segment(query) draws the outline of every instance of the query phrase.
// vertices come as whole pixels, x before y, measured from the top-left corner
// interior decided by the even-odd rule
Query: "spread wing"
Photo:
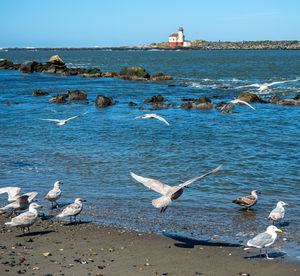
[[[254,110],[255,110],[255,108],[247,102],[239,99],[236,99],[230,102],[235,103],[242,103],[246,105],[247,105]]]
[[[17,200],[15,199],[19,196],[21,189],[22,188],[16,187],[3,187],[5,188],[0,188],[0,194],[7,193],[8,195],[8,201],[12,201]]]
[[[41,120],[45,120],[49,121],[60,122],[62,120],[56,119],[39,119]]]
[[[260,87],[260,84],[255,83],[255,84],[246,85],[237,87],[234,89],[237,89],[249,87]]]
[[[300,79],[296,79],[294,80],[280,81],[270,83],[267,85],[273,85],[282,83],[295,82],[299,80]]]
[[[147,178],[140,176],[137,175],[132,172],[130,172],[130,173],[133,178],[147,187],[163,195],[164,195],[169,191],[171,187],[170,186],[159,181],[154,179]]]
[[[83,116],[88,112],[85,112],[85,113],[74,116],[67,119],[64,121],[68,121],[75,118],[82,116]]]
[[[153,117],[159,119],[157,120],[161,120],[162,121],[168,125],[170,125],[164,118],[155,114],[154,113]]]
[[[38,193],[39,192],[29,192],[27,193],[26,193],[22,196],[28,196],[28,202],[30,203],[33,199]]]
[[[189,180],[183,183],[178,185],[175,191],[173,191],[173,193],[186,186],[194,182],[211,174],[215,173],[220,170],[220,168],[223,166],[221,165],[219,166],[215,169],[209,172],[202,175]]]

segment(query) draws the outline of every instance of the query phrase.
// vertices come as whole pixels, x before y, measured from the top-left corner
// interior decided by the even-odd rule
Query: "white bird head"
[[[57,181],[54,183],[54,187],[59,188],[60,185],[64,183],[60,181]]]
[[[37,204],[38,203],[32,203],[29,205],[29,209],[35,209],[42,208],[42,206]]]
[[[252,195],[256,195],[261,194],[261,192],[257,190],[253,190],[251,193]]]
[[[80,198],[76,198],[75,200],[75,204],[76,203],[86,202],[87,201]]]
[[[283,232],[282,230],[273,225],[269,226],[268,225],[267,231],[268,233]]]
[[[286,202],[280,201],[277,203],[277,207],[289,206],[287,205],[289,204],[284,203]]]

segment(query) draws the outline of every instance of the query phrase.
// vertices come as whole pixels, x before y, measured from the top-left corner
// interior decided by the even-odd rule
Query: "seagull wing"
[[[25,193],[24,196],[28,196],[28,202],[30,203],[33,199],[38,193],[39,192],[27,192],[29,193]]]
[[[235,103],[242,103],[246,105],[247,105],[254,110],[255,110],[255,108],[247,102],[239,99],[236,99],[230,102]]]
[[[78,117],[83,116],[87,113],[89,112],[85,112],[85,113],[74,116],[67,119],[64,121],[69,121],[70,120]]]
[[[209,172],[202,175],[189,180],[185,182],[178,185],[176,190],[172,192],[175,192],[184,187],[192,183],[197,180],[205,177],[211,174],[215,173],[220,170],[220,168],[223,166],[221,165],[219,166],[215,169]]]
[[[164,118],[155,114],[154,113],[153,117],[159,119],[157,120],[161,120],[162,121],[168,125],[170,125]]]
[[[21,190],[21,188],[17,187],[3,187],[5,188],[0,188],[0,194],[7,193],[8,195],[8,201],[15,201],[19,195]]]
[[[62,212],[58,217],[71,216],[77,215],[81,211],[82,207],[80,204],[76,203],[71,203],[73,204],[68,205]]]
[[[147,178],[140,176],[137,175],[132,172],[130,172],[130,173],[133,178],[147,187],[163,195],[165,195],[170,188],[171,188],[170,186],[159,181],[154,179]]]
[[[233,200],[233,204],[234,203],[244,206],[245,205],[250,205],[254,203],[257,199],[251,195],[243,197],[238,197],[237,199]]]
[[[44,120],[57,122],[61,122],[63,120],[55,119],[41,119],[39,120]]]
[[[268,86],[269,86],[282,83],[295,82],[299,80],[300,79],[295,79],[297,80],[293,80],[281,81],[273,82],[268,84]]]
[[[254,84],[246,85],[237,87],[234,89],[237,89],[249,87],[260,87],[261,85],[256,83]]]
[[[276,239],[273,239],[272,235],[271,235],[266,232],[259,234],[252,239],[247,242],[247,246],[251,246],[259,248],[263,248],[263,247],[271,245],[275,240]]]

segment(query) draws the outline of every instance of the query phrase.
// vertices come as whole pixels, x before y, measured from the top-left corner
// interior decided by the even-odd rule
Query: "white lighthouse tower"
[[[178,32],[178,40],[177,41],[178,45],[183,45],[184,39],[183,28],[184,27],[180,26]]]

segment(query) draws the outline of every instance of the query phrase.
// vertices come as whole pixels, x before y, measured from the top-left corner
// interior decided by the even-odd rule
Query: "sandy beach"
[[[13,228],[7,228],[4,223],[10,220],[3,215],[0,218],[1,227],[0,258],[0,275],[16,275],[20,274],[33,275],[102,275],[106,276],[125,275],[178,275],[274,275],[299,275],[299,262],[289,262],[281,256],[277,257],[273,260],[259,259],[259,250],[245,251],[237,244],[229,244],[216,240],[208,241],[194,240],[168,234],[162,235],[157,235],[150,233],[138,232],[105,226],[100,224],[86,222],[72,223],[65,221],[58,221],[52,218],[45,220],[39,219],[37,223],[31,227],[31,232],[23,235],[21,229]]]

